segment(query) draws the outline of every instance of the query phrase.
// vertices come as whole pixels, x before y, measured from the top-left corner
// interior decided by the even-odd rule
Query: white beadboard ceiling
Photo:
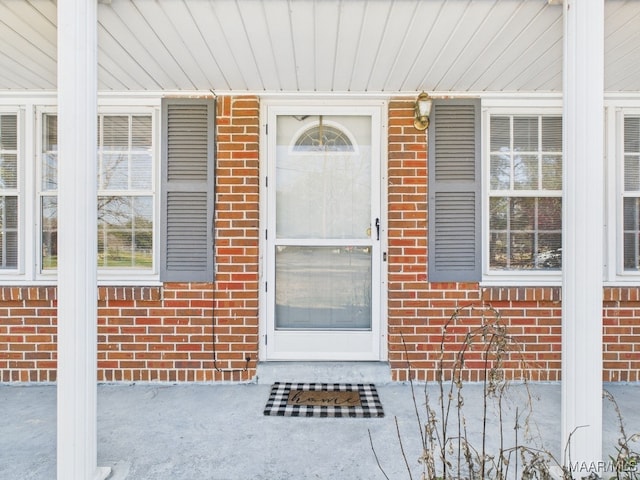
[[[562,88],[562,7],[543,0],[101,0],[98,6],[99,90],[116,92],[139,91],[293,92],[392,93],[426,90],[432,92],[560,92]],[[0,0],[0,90],[27,90],[50,91],[56,89],[56,0]],[[607,0],[605,4],[605,87],[606,91],[640,92],[640,1]]]

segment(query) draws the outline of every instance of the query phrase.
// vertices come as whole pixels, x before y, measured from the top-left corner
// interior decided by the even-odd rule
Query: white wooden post
[[[58,128],[59,150],[58,187],[58,340],[57,399],[57,479],[62,480],[78,480],[105,479],[110,470],[97,467],[97,234],[96,138],[97,116],[97,0],[58,0]]]
[[[562,449],[570,439],[570,457],[563,460],[579,467],[574,473],[575,479],[588,476],[586,469],[597,469],[602,457],[602,319],[603,283],[603,223],[604,201],[603,194],[604,152],[603,143],[604,121],[604,0],[564,0],[564,108],[564,153],[565,157],[563,211],[562,360]]]

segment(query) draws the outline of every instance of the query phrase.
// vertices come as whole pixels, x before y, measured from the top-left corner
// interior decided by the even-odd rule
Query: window
[[[489,124],[488,195],[488,271],[560,271],[562,263],[562,116],[540,115],[491,115]]]
[[[623,178],[623,267],[625,271],[640,271],[640,116],[624,116],[623,138],[623,161],[624,168]]]
[[[318,124],[309,128],[300,134],[294,145],[293,150],[297,152],[353,152],[354,148],[353,143],[346,133],[336,126],[328,125],[323,122],[323,117],[320,115]]]
[[[1,113],[0,118],[0,269],[18,269],[18,247],[19,243],[18,232],[18,207],[19,201],[18,178],[18,120],[16,114],[9,114]]]
[[[98,268],[122,268],[151,269],[153,265],[153,176],[152,121],[151,116],[125,115],[100,115],[98,123]]]
[[[98,120],[97,181],[98,199],[98,269],[122,269],[148,271],[153,269],[154,248],[153,241],[154,213],[154,160],[152,116],[147,114],[106,115],[100,114]],[[42,272],[55,270],[57,266],[57,168],[58,164],[57,117],[52,114],[44,114],[42,123],[43,133],[41,158],[39,199],[41,234],[40,263]]]
[[[41,162],[40,196],[39,200],[41,233],[41,260],[40,264],[43,271],[54,270],[57,266],[57,169],[58,161],[57,152],[58,148],[57,135],[57,116],[45,114],[43,118],[43,134]]]

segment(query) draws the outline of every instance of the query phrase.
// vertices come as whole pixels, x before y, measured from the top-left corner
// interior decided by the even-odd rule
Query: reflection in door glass
[[[371,329],[371,252],[369,247],[344,246],[340,247],[305,247],[279,246],[276,252],[276,299],[275,316],[277,329],[317,330],[322,329]]]

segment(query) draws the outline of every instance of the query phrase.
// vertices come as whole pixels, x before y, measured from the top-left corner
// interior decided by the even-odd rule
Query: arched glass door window
[[[293,145],[293,152],[355,152],[354,144],[349,135],[338,127],[334,125],[327,124],[323,122],[323,117],[319,115],[317,123],[309,127],[299,134]]]

